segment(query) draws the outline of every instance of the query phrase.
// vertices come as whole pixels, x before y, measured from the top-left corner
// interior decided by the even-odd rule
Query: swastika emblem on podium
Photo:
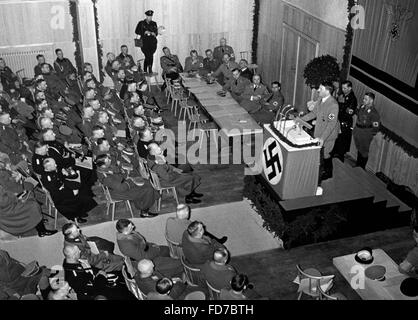
[[[283,170],[283,157],[280,145],[274,138],[268,138],[264,145],[262,159],[264,174],[267,179],[271,185],[277,185],[280,181],[282,176]]]

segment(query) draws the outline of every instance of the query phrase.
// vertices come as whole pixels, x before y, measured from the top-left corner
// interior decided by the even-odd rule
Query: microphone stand
[[[288,115],[290,111],[294,110],[294,109],[291,105],[291,108],[286,111],[284,115],[283,133],[283,135],[286,127],[286,121],[287,115]]]
[[[286,105],[288,106],[283,107],[283,105],[279,111],[280,118],[279,119],[276,129],[280,130],[278,131],[280,132],[281,127],[281,123],[283,115],[284,115],[283,112],[286,108],[291,107],[291,105]]]

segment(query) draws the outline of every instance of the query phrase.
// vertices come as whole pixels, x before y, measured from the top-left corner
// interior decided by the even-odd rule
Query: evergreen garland
[[[78,26],[78,20],[77,1],[73,0],[69,0],[69,12],[71,16],[72,20],[73,32],[73,41],[75,45],[75,50],[74,54],[76,65],[78,72],[78,74],[82,74],[83,68],[83,64],[81,50],[80,40],[80,36]]]
[[[98,15],[97,7],[96,5],[98,0],[92,0],[94,13],[94,17],[96,36],[97,52],[98,60],[99,72],[100,82],[104,82],[105,75],[103,69],[103,49],[100,42],[99,30],[100,24],[99,26]]]
[[[418,148],[412,145],[407,142],[401,137],[387,128],[382,125],[380,125],[380,127],[379,131],[384,135],[385,139],[391,140],[393,143],[401,148],[410,156],[416,158],[418,158]]]
[[[254,7],[253,24],[253,28],[252,49],[252,63],[257,64],[257,54],[258,42],[259,24],[260,4],[260,0],[254,0]]]
[[[349,20],[346,28],[345,43],[345,44],[343,48],[344,53],[343,58],[340,77],[341,81],[345,81],[348,77],[349,72],[350,60],[352,45],[353,41],[354,31],[351,25],[351,22],[355,15],[354,13],[351,13],[351,9],[355,6],[355,0],[348,0],[347,11],[348,9],[348,18]]]

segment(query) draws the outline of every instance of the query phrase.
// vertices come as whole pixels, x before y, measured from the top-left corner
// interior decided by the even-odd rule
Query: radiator
[[[34,47],[26,46],[6,47],[0,48],[0,56],[5,60],[6,64],[14,73],[18,73],[19,77],[34,78],[34,68],[37,63],[36,57],[39,53],[45,56],[47,63],[51,55],[52,46],[48,44],[46,45],[41,45]]]

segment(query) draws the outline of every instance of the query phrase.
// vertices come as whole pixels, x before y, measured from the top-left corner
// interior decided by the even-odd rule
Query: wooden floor
[[[386,185],[375,176],[359,167],[353,167],[346,162],[342,163],[339,159],[333,159],[334,169],[332,178],[322,182],[323,195],[319,196],[307,197],[280,201],[281,207],[287,212],[299,210],[306,208],[318,207],[331,204],[345,203],[358,200],[371,199],[375,204],[382,203],[388,208],[397,210],[401,213],[411,212],[411,209],[399,199],[387,190]]]
[[[412,229],[407,227],[405,228],[393,229],[360,236],[300,247],[286,251],[282,250],[272,250],[249,255],[232,258],[233,264],[237,267],[239,271],[248,275],[251,282],[255,284],[255,290],[263,296],[275,300],[295,300],[297,296],[297,290],[298,286],[292,282],[297,277],[296,264],[300,264],[303,269],[311,267],[318,269],[324,275],[335,275],[334,286],[331,290],[331,293],[341,292],[348,300],[361,300],[358,295],[333,265],[332,258],[353,253],[364,247],[380,248],[387,252],[390,257],[398,264],[404,259],[407,253],[415,244],[412,238]]]

